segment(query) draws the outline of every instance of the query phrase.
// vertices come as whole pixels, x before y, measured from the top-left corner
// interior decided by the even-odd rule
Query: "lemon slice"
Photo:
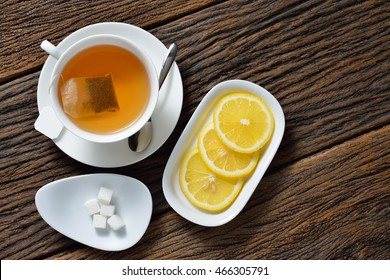
[[[216,132],[224,144],[235,151],[243,153],[252,153],[260,149],[270,138],[273,132],[274,124],[273,114],[265,102],[259,97],[253,94],[247,93],[232,93],[222,98],[217,105],[214,111],[213,118]]]
[[[189,201],[198,207],[205,210],[214,211],[222,210],[231,204],[235,200],[241,189],[243,184],[243,179],[224,178],[216,174],[207,168],[200,156],[197,148],[193,148],[186,156],[181,166],[179,176],[180,186],[182,191]]]
[[[220,139],[215,131],[213,122],[211,122],[202,129],[198,137],[198,149],[201,157],[204,162],[211,170],[219,175],[227,177],[237,177],[244,176],[252,172],[258,161],[260,153],[259,152],[251,153],[239,153],[227,147]]]

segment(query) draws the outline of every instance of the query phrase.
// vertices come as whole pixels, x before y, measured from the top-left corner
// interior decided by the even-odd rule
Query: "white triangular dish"
[[[42,218],[54,229],[64,235],[74,240],[94,248],[109,251],[118,251],[127,249],[136,244],[143,236],[150,222],[152,211],[152,197],[147,187],[141,182],[133,178],[121,175],[100,173],[102,174],[93,174],[71,177],[55,181],[48,184],[39,189],[35,197],[35,201],[37,209]],[[123,219],[125,226],[119,230],[116,231],[109,228],[103,229],[94,228],[92,218],[88,213],[85,204],[88,200],[97,198],[101,186],[113,190],[112,203],[116,208],[115,212]]]

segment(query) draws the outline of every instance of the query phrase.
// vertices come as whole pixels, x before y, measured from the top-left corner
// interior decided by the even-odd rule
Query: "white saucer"
[[[183,88],[181,76],[178,67],[176,63],[174,63],[160,91],[160,95],[158,101],[155,111],[152,116],[153,128],[153,138],[147,149],[140,153],[134,153],[129,149],[127,139],[119,142],[106,144],[95,143],[87,141],[76,136],[64,128],[59,136],[52,141],[65,153],[76,160],[89,165],[99,167],[119,167],[129,165],[144,159],[153,153],[164,144],[173,131],[179,118],[182,106],[183,98]],[[64,50],[77,41],[87,36],[98,34],[112,34],[129,38],[138,38],[134,41],[138,46],[146,51],[155,65],[157,71],[159,71],[163,62],[167,49],[156,37],[144,30],[135,26],[123,23],[118,23],[110,22],[91,25],[78,30],[67,37],[58,45],[60,50]],[[43,107],[50,106],[48,91],[51,76],[51,72],[57,60],[49,56],[44,65],[39,78],[37,98],[38,104],[38,109],[41,114]]]

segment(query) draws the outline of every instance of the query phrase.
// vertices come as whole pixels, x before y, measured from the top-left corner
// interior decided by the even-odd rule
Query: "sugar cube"
[[[100,210],[100,214],[107,217],[113,215],[115,211],[115,205],[108,205],[102,204]]]
[[[93,227],[99,229],[107,229],[107,222],[111,229],[116,231],[120,229],[125,226],[123,219],[119,215],[115,214],[114,215],[116,207],[114,204],[110,204],[112,198],[113,192],[112,190],[104,187],[100,187],[97,198],[88,200],[84,203],[87,210],[90,215],[93,215]]]
[[[87,201],[86,200],[85,204],[84,204],[86,208],[89,215],[92,215],[100,212],[100,206],[97,199],[91,199]]]
[[[114,231],[118,230],[124,226],[124,223],[122,219],[119,215],[113,214],[107,221],[107,222]]]
[[[110,202],[112,197],[113,191],[110,189],[103,187],[101,187],[98,194],[98,199],[101,204],[103,204],[108,205]]]
[[[94,214],[93,217],[93,225],[95,228],[99,228],[104,229],[106,228],[106,223],[107,219],[106,217],[99,214]]]

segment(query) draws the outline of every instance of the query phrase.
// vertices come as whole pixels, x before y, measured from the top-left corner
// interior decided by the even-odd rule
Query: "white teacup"
[[[75,43],[63,51],[46,40],[42,42],[41,47],[44,50],[50,55],[57,60],[51,75],[50,98],[51,111],[48,107],[41,113],[35,125],[38,130],[53,139],[57,137],[61,130],[60,124],[72,133],[81,138],[92,142],[103,143],[110,143],[119,141],[127,138],[134,134],[142,128],[150,118],[156,106],[158,98],[158,78],[156,70],[153,63],[146,53],[129,40],[119,36],[107,34],[100,34],[87,37]],[[58,92],[59,77],[67,63],[77,54],[84,50],[99,45],[111,45],[120,47],[130,52],[140,60],[144,67],[148,76],[150,92],[148,102],[145,109],[135,122],[120,130],[112,133],[104,134],[93,133],[82,129],[72,122],[64,111],[61,105],[60,96]],[[59,122],[48,119],[53,110]]]

